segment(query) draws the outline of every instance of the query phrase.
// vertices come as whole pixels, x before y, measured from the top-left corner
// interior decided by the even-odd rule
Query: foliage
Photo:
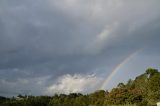
[[[85,95],[78,93],[72,93],[68,95],[64,94],[56,94],[52,97],[48,96],[27,96],[19,95],[15,98],[8,98],[0,96],[0,106],[156,106],[156,102],[160,102],[160,73],[157,69],[149,68],[148,68],[145,73],[138,76],[133,80],[130,79],[126,84],[122,83],[119,83],[116,88],[113,88],[110,92],[102,90],[99,90],[93,93]]]
[[[156,106],[156,102],[160,101],[160,74],[157,69],[149,68],[148,68],[145,73],[140,75],[141,76],[136,77],[135,80],[131,80],[131,78],[126,85],[122,83],[119,83],[117,87],[117,88],[112,89],[110,93],[108,95],[107,94],[104,102],[104,106],[113,105],[117,105],[122,104],[120,105],[127,104],[136,104],[138,106]]]

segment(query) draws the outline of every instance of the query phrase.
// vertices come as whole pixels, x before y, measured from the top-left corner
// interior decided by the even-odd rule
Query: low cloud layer
[[[134,59],[122,67],[110,82],[111,83],[106,89],[110,88],[120,81],[125,81],[131,77],[133,78],[138,74],[143,72],[148,67],[154,67],[159,69],[160,55],[159,43],[160,37],[160,13],[159,0],[137,0],[133,1],[119,0],[61,0],[39,0],[35,1],[31,0],[16,0],[12,1],[8,0],[1,0],[0,3],[0,86],[0,95],[14,95],[22,92],[23,90],[33,92],[33,94],[38,95],[45,94],[48,86],[55,89],[58,88],[67,83],[62,80],[68,75],[68,79],[72,80],[77,76],[80,80],[82,76],[86,78],[88,77],[82,75],[90,75],[95,72],[96,78],[106,79],[115,67],[131,54],[140,49],[144,50],[135,56]],[[83,87],[89,89],[82,84],[77,90],[84,92]],[[38,83],[38,80],[44,79],[40,86],[31,82]],[[125,78],[121,77],[126,74]],[[57,84],[53,83],[58,80]],[[68,92],[66,91],[60,90],[63,92]],[[73,91],[75,89],[69,89]],[[25,84],[21,82],[26,82]]]
[[[73,93],[78,93],[76,92],[83,93],[88,93],[98,89],[98,84],[100,84],[100,80],[101,82],[100,78],[98,78],[94,75],[84,75],[76,74],[72,76],[73,75],[68,74],[63,76],[62,76],[58,78],[57,82],[56,82],[52,85],[48,87],[48,89],[47,93],[49,94],[62,93],[66,94]]]
[[[43,95],[47,94],[45,93],[47,89],[47,84],[46,84],[50,78],[50,76],[42,76],[44,77],[28,78],[19,78],[15,79],[11,78],[14,80],[5,79],[1,79],[0,81],[1,87],[1,95],[10,96],[15,96],[19,94],[26,95],[37,95],[41,94]]]

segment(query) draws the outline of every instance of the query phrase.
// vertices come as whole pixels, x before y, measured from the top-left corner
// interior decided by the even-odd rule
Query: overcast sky
[[[103,89],[110,89],[120,82],[125,82],[130,78],[134,79],[138,75],[145,72],[144,71],[149,67],[160,69],[160,0],[0,0],[0,95],[9,96],[20,94],[45,95],[52,95],[55,93],[68,93],[75,92],[88,93],[100,89],[101,85],[103,85]],[[109,82],[105,83],[104,82],[109,79],[110,74],[111,76]],[[111,75],[115,68],[117,69],[115,73]]]

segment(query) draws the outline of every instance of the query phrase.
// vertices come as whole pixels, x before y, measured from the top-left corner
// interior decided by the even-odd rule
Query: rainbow
[[[105,88],[108,84],[112,78],[119,70],[122,66],[123,66],[131,59],[141,51],[143,50],[141,49],[138,50],[132,53],[128,56],[119,64],[114,68],[113,69],[113,70],[109,76],[110,77],[108,77],[105,79],[100,87],[100,89],[105,89]]]

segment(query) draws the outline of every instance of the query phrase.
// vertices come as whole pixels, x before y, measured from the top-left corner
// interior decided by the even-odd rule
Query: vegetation
[[[160,73],[157,69],[149,68],[148,68],[145,73],[135,78],[135,80],[131,80],[131,78],[126,84],[122,83],[119,83],[116,88],[113,88],[110,92],[102,90],[97,91],[93,93],[86,95],[85,95],[78,93],[72,93],[68,95],[64,94],[57,95],[56,93],[53,97],[47,96],[24,96],[20,95],[15,98],[8,98],[0,96],[0,106],[156,106],[156,102],[160,101]]]

